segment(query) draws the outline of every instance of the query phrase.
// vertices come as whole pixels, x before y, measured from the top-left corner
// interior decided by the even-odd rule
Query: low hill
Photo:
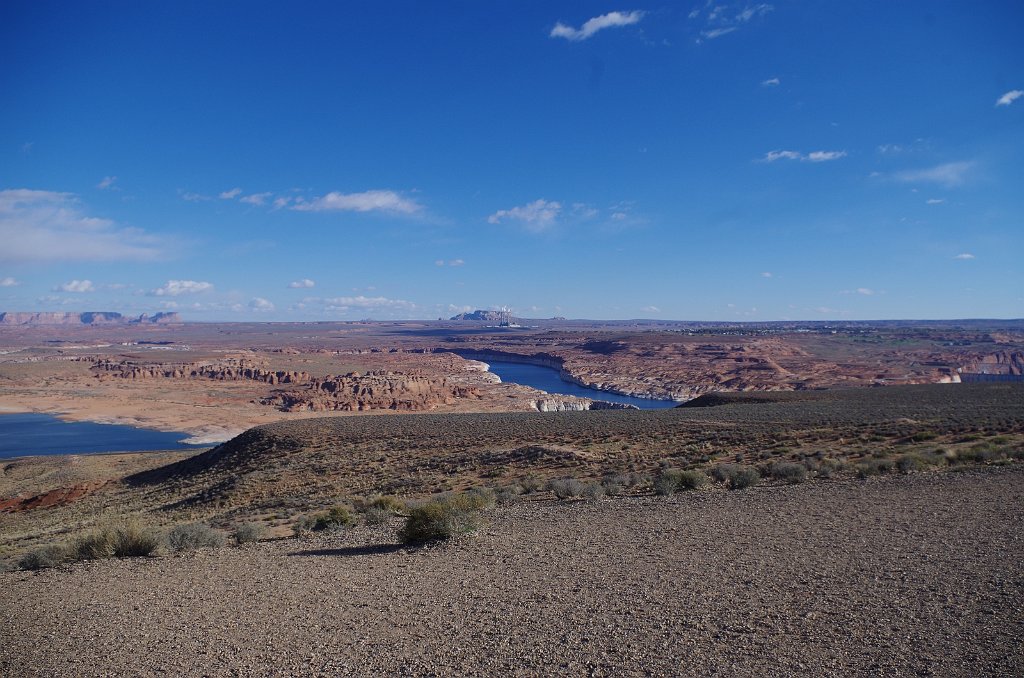
[[[920,445],[965,445],[989,435],[1024,435],[1024,385],[1006,384],[912,386],[757,395],[759,402],[726,402],[715,407],[695,407],[656,411],[615,411],[335,417],[282,422],[254,428],[207,452],[127,478],[128,483],[177,506],[213,505],[269,511],[284,502],[298,506],[369,493],[420,495],[456,489],[498,478],[600,477],[608,473],[655,473],[662,462],[679,467],[738,460],[754,464],[827,457],[852,460],[911,451]]]

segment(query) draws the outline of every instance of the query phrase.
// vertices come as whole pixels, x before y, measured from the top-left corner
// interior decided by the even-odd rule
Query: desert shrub
[[[523,494],[524,488],[517,484],[510,484],[495,488],[495,499],[497,503],[503,505],[515,502],[519,496]]]
[[[468,502],[470,506],[480,509],[494,506],[496,502],[496,493],[493,489],[486,487],[473,487],[460,495],[456,495],[456,501]]]
[[[348,507],[341,505],[335,505],[326,511],[313,515],[308,529],[315,531],[322,531],[332,529],[338,529],[354,525],[355,519]]]
[[[519,480],[519,484],[523,489],[523,494],[531,494],[541,490],[544,485],[540,479],[532,475],[528,475]]]
[[[572,478],[554,480],[549,483],[548,487],[557,498],[562,500],[566,499],[579,497],[583,496],[585,489],[584,483]]]
[[[240,545],[258,542],[266,533],[266,528],[263,524],[249,522],[242,524],[236,527],[232,534],[236,544]]]
[[[77,560],[93,560],[113,557],[116,537],[113,529],[109,527],[101,527],[91,532],[77,538],[72,545],[72,559]]]
[[[601,486],[605,494],[609,496],[617,496],[623,493],[625,485],[624,476],[607,476],[601,482]]]
[[[152,530],[146,529],[134,522],[126,522],[113,528],[114,537],[113,548],[113,557],[135,557],[152,555],[160,545],[160,537]]]
[[[711,476],[716,482],[723,483],[727,483],[731,477],[740,467],[735,464],[719,464],[711,469]]]
[[[480,526],[479,508],[475,507],[479,501],[464,494],[437,499],[411,508],[405,524],[399,533],[399,538],[406,543],[420,543],[443,540],[475,531]]]
[[[888,473],[892,471],[896,465],[894,460],[886,458],[874,458],[864,460],[858,463],[856,467],[858,476],[862,478],[870,476]]]
[[[801,483],[805,481],[807,477],[807,467],[803,464],[792,462],[777,462],[770,465],[769,470],[770,475],[775,479],[791,484]]]
[[[18,561],[18,565],[21,569],[28,570],[35,570],[55,567],[65,563],[69,559],[70,555],[65,547],[60,545],[49,545],[34,550],[26,554]]]
[[[377,509],[385,511],[395,515],[403,513],[406,509],[406,505],[404,501],[394,496],[379,496],[371,499],[366,505],[366,509]]]
[[[654,481],[655,493],[663,496],[677,492],[688,490],[697,489],[707,484],[709,478],[702,471],[694,470],[665,469]]]
[[[381,525],[386,524],[397,514],[391,511],[382,508],[374,507],[369,507],[363,513],[365,522],[369,525]]]
[[[594,482],[589,482],[584,484],[583,492],[583,496],[588,499],[594,500],[599,499],[605,495],[604,487],[600,483]]]
[[[920,455],[912,453],[907,453],[896,458],[896,468],[901,472],[905,473],[924,470],[928,466],[928,462]]]
[[[209,526],[201,523],[189,523],[174,526],[165,536],[165,542],[172,551],[181,552],[209,547],[214,548],[223,546],[223,535]]]
[[[730,474],[729,479],[729,490],[735,490],[744,489],[752,486],[758,483],[761,477],[759,472],[755,469],[751,467],[740,467]]]

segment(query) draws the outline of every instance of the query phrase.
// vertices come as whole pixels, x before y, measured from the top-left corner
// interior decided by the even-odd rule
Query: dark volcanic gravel
[[[527,502],[489,512],[490,525],[477,536],[441,547],[407,549],[392,545],[394,530],[363,528],[319,539],[288,540],[181,556],[87,563],[44,572],[0,574],[0,674],[13,676],[394,675],[504,674],[790,676],[1024,675],[1024,470],[1007,468],[977,471],[683,494],[671,499],[628,499],[567,503]]]

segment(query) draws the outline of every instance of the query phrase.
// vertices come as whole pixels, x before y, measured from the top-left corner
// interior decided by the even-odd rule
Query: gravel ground
[[[1005,468],[965,473],[928,474],[684,494],[668,499],[643,498],[567,503],[525,502],[489,512],[489,525],[479,535],[440,547],[409,549],[394,545],[394,530],[366,527],[317,539],[291,539],[179,556],[86,563],[39,573],[0,573],[0,675],[18,676],[539,675],[847,676],[852,675],[1024,675],[1024,469]]]

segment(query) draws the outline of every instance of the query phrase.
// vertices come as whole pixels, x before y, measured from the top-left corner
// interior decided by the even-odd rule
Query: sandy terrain
[[[678,495],[671,499],[635,498],[573,503],[528,502],[489,511],[490,524],[480,535],[441,547],[410,549],[396,546],[393,529],[366,527],[317,539],[291,539],[183,556],[88,563],[48,571],[0,573],[0,674],[13,676],[260,675],[607,675],[838,676],[861,675],[1007,676],[1024,674],[1024,524],[1019,513],[1024,495],[1024,470],[1006,467],[989,470],[758,487],[738,492],[715,490]]]

